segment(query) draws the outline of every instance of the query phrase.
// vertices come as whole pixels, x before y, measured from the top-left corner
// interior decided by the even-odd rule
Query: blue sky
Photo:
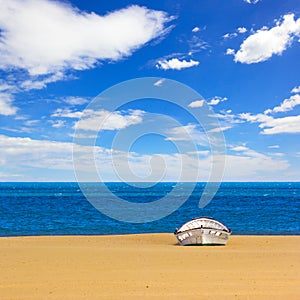
[[[158,78],[165,78],[178,81],[192,88],[204,98],[219,120],[226,144],[226,164],[223,181],[300,181],[300,148],[299,144],[300,126],[300,5],[298,1],[263,0],[131,1],[100,1],[0,0],[1,7],[0,18],[0,181],[75,181],[72,157],[74,130],[85,124],[90,130],[84,129],[85,139],[94,138],[98,134],[94,148],[97,168],[104,180],[111,181],[119,180],[110,159],[112,153],[121,173],[125,170],[124,162],[129,161],[131,170],[143,180],[149,180],[151,171],[163,180],[170,181],[177,180],[182,163],[192,172],[200,169],[198,180],[208,180],[212,157],[211,148],[202,127],[186,112],[155,99],[145,99],[130,103],[113,112],[106,109],[87,108],[94,98],[107,89],[123,81],[143,77],[157,77],[152,84],[161,89],[169,81]],[[112,143],[119,132],[126,137],[135,132],[140,125],[146,130],[148,125],[159,133],[146,135],[131,144],[131,149]],[[177,144],[186,142],[186,134],[193,140],[196,146],[197,158],[189,152],[184,153],[178,152]],[[192,99],[189,108],[199,111],[203,105],[200,99]],[[90,154],[81,144],[80,165],[85,166],[85,156]],[[95,125],[109,117],[102,131],[96,132]],[[167,116],[161,124],[159,117],[153,123],[153,113]],[[80,170],[90,179],[87,165]],[[160,159],[150,167],[150,160]],[[79,122],[84,115],[86,123]],[[163,165],[169,167],[162,173]]]

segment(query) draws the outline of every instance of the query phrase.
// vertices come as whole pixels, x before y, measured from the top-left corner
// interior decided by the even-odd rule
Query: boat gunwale
[[[188,230],[174,232],[175,237],[176,236],[182,233],[183,233],[196,230],[203,229],[208,229],[217,231],[222,232],[229,234],[233,233],[231,232],[233,231],[229,228],[227,228],[228,230],[217,229],[209,227],[195,227],[197,228],[186,229]]]
[[[208,217],[204,216],[202,217],[198,217],[194,218],[189,221],[186,222],[180,226],[178,230],[174,232],[174,235],[178,235],[176,234],[181,233],[196,229],[209,229],[216,230],[224,232],[231,234],[232,232],[231,228],[229,228],[225,225],[219,221],[211,217]],[[180,228],[181,228],[188,223],[192,222],[193,221],[198,220],[201,219],[206,219],[214,221],[224,227],[224,229],[217,229],[209,227],[199,227],[191,228],[181,231],[180,232]]]

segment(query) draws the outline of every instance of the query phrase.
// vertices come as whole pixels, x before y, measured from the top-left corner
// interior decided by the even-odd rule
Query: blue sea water
[[[284,235],[300,235],[300,183],[222,183],[220,188],[213,200],[203,210],[198,207],[199,197],[205,185],[204,183],[198,183],[194,191],[183,205],[172,214],[160,220],[141,224],[126,223],[114,220],[104,215],[98,211],[86,200],[77,183],[0,183],[0,236],[51,235],[95,235],[158,232],[171,232],[185,222],[193,218],[201,216],[209,216],[217,219],[232,229],[233,234]],[[173,189],[174,183],[158,183],[154,187],[145,189],[135,188],[122,183],[108,183],[107,185],[111,191],[129,201],[138,202],[145,202],[157,200]],[[182,183],[181,197],[184,193],[190,183]],[[92,189],[94,183],[90,183]]]

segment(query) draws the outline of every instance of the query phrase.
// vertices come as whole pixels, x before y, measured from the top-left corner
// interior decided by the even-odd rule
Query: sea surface
[[[234,235],[300,235],[300,183],[263,183],[223,183],[212,201],[203,210],[198,207],[199,198],[205,185],[199,182],[191,195],[185,193],[188,188],[189,183],[181,183],[180,197],[186,197],[187,201],[173,213],[160,220],[139,224],[128,223],[114,220],[104,215],[94,208],[92,204],[84,197],[77,183],[0,183],[0,236],[58,235],[100,235],[157,232],[173,232],[175,228],[193,218],[201,216],[209,216],[217,219],[232,229]],[[150,188],[140,188],[132,187],[123,183],[106,183],[107,187],[115,194],[128,201],[137,202],[145,202],[154,201],[162,197],[171,191],[176,183],[159,183]],[[90,183],[92,190],[94,183]]]

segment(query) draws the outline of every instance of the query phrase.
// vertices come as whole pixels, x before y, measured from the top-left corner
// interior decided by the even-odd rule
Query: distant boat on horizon
[[[175,230],[174,233],[180,245],[186,246],[193,245],[226,245],[226,244],[231,233],[231,229],[226,226],[220,222],[212,218],[208,217],[199,217],[201,218],[196,218],[189,221],[182,225],[180,228]]]

